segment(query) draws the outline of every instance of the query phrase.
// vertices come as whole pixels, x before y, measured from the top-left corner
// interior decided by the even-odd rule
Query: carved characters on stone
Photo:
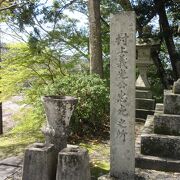
[[[116,65],[118,70],[117,73],[117,85],[120,89],[120,93],[119,91],[116,98],[117,99],[118,107],[119,107],[117,112],[118,112],[120,117],[121,117],[119,121],[118,119],[117,126],[118,126],[116,134],[116,138],[119,138],[124,144],[126,141],[127,129],[127,125],[126,118],[128,115],[127,107],[128,105],[127,86],[128,86],[127,78],[128,78],[127,74],[128,72],[127,51],[128,39],[129,37],[127,33],[119,33],[117,36],[115,41],[118,46],[119,46],[116,59]]]

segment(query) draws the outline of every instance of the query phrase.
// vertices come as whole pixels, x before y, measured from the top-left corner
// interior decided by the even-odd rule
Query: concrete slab
[[[0,165],[0,180],[5,180],[15,172],[20,168],[18,167],[4,165]]]
[[[0,165],[5,165],[9,166],[22,167],[23,158],[20,156],[15,156],[11,157],[4,159],[0,161]]]

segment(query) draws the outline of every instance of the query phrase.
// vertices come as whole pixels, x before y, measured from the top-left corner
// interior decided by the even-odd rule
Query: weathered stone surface
[[[136,168],[135,171],[135,180],[179,180],[180,177],[180,173],[178,173],[166,172],[148,169],[146,169]],[[98,180],[120,180],[118,179],[112,177],[111,178],[109,174],[105,175],[104,175],[98,178]]]
[[[58,162],[57,171],[56,180],[90,180],[90,175],[89,158],[88,153],[86,149],[72,146],[64,149],[58,154]]]
[[[143,131],[141,137],[141,153],[145,155],[149,155],[154,156],[163,157],[176,159],[180,159],[180,137],[178,136],[174,136],[162,135],[154,134],[154,127],[153,118],[147,118]],[[150,117],[152,116],[147,116]]]
[[[16,171],[17,167],[5,165],[0,165],[0,174],[1,172],[0,176],[0,180],[7,180],[7,177],[11,175]]]
[[[54,146],[51,144],[48,145],[40,143],[34,143],[31,148],[26,149],[25,154],[23,168],[23,173],[22,180],[55,180],[56,176],[56,166],[57,164],[56,159]]]
[[[135,55],[136,57],[135,48],[135,34],[136,30],[135,19],[135,12],[125,12],[125,11],[118,14],[111,16],[110,43],[111,64],[110,65],[110,117],[111,121],[110,126],[111,126],[110,135],[111,142],[110,153],[111,158],[110,163],[110,173],[112,177],[127,179],[129,180],[134,179],[135,159],[135,135],[134,129],[135,123],[134,118],[135,120]]]
[[[154,110],[150,110],[140,109],[136,109],[136,118],[147,120],[146,119],[148,115],[153,115],[154,114]]]
[[[165,91],[164,94],[164,114],[175,114],[180,115],[180,94],[175,94],[170,91]]]
[[[155,114],[154,119],[154,132],[158,134],[171,135],[180,135],[180,115],[176,115],[162,114]]]
[[[98,180],[120,180],[117,178],[112,177],[108,174],[106,175],[104,175],[98,178]]]
[[[140,155],[136,156],[136,167],[144,169],[150,169],[159,171],[172,172],[180,172],[180,160],[171,159],[167,158],[164,158],[152,156],[143,155]]]
[[[136,52],[137,58],[136,63],[139,70],[139,75],[137,80],[136,81],[136,87],[138,88],[142,87],[143,88],[150,88],[150,85],[148,81],[147,72],[150,65],[154,63],[153,62],[151,55],[152,51],[154,48],[158,49],[159,47],[159,45],[157,41],[156,42],[152,39],[150,38],[145,42],[144,43],[142,39],[137,38],[137,42],[136,46],[137,48]]]
[[[164,104],[160,103],[156,103],[155,110],[155,112],[163,112],[164,108]]]
[[[150,115],[148,115],[145,123],[144,126],[142,133],[143,134],[152,134],[154,129],[154,125],[153,120],[154,120],[154,116]]]
[[[153,110],[155,109],[155,100],[153,99],[148,99],[136,98],[136,109],[140,109]]]
[[[140,73],[136,81],[136,87],[139,88],[146,89],[150,89],[150,85],[148,81],[147,75],[148,65],[146,64],[138,64],[139,73]]]
[[[152,99],[152,92],[147,90],[140,90],[136,89],[136,98],[143,98],[148,99]]]
[[[148,155],[162,157],[167,157],[176,159],[180,159],[180,137],[176,136],[171,136],[161,135],[151,134],[149,135],[141,135],[141,153],[145,155]]]
[[[47,126],[42,129],[43,133],[45,134],[46,142],[47,143],[54,144],[55,149],[57,153],[67,146],[68,129],[70,120],[71,117],[76,104],[77,104],[77,98],[72,97],[68,96],[44,96],[42,99],[44,106],[46,114],[47,120]]]
[[[22,166],[22,161],[23,161],[21,156],[14,156],[7,158],[0,161],[0,165],[4,165],[18,167]]]
[[[173,89],[173,93],[178,94],[180,94],[180,79],[178,79],[175,83],[174,81]]]
[[[168,171],[175,172],[180,172],[180,160],[177,160],[168,158],[158,157],[154,156],[144,155],[140,153],[141,147],[140,149],[141,141],[141,135],[139,135],[136,140],[136,167],[138,167],[144,169],[149,169],[163,171],[170,172]],[[153,119],[154,121],[154,116],[152,116],[148,115],[147,120],[146,120],[142,134],[153,134],[154,126]],[[152,178],[150,175],[150,179]]]

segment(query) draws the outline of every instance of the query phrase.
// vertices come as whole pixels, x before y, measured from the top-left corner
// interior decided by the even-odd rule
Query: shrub
[[[71,121],[71,126],[72,132],[77,133],[80,135],[83,134],[93,133],[97,133],[103,126],[107,119],[107,118],[109,111],[109,89],[106,85],[106,82],[96,75],[95,75],[76,74],[78,75],[72,75],[63,77],[56,78],[53,84],[51,84],[45,87],[43,94],[46,95],[60,95],[73,96],[78,98],[78,104],[73,114]]]

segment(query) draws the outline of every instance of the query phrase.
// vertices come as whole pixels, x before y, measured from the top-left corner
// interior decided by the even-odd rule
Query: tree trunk
[[[156,9],[159,16],[160,25],[162,29],[163,35],[163,37],[165,41],[169,55],[171,63],[173,70],[174,79],[177,80],[179,75],[178,76],[178,71],[180,71],[180,69],[178,69],[178,53],[176,52],[175,45],[173,39],[172,31],[171,31],[167,17],[165,9],[165,3],[164,1],[154,0]]]
[[[100,0],[89,0],[88,2],[89,18],[90,36],[89,34],[90,50],[90,72],[91,74],[95,73],[100,75],[101,79],[103,76],[103,69],[102,52],[101,34],[100,11]]]
[[[158,52],[157,51],[153,51],[152,54],[152,58],[157,69],[158,74],[159,76],[164,89],[169,89],[169,85],[167,79],[166,73],[163,66],[161,61],[158,55]]]

